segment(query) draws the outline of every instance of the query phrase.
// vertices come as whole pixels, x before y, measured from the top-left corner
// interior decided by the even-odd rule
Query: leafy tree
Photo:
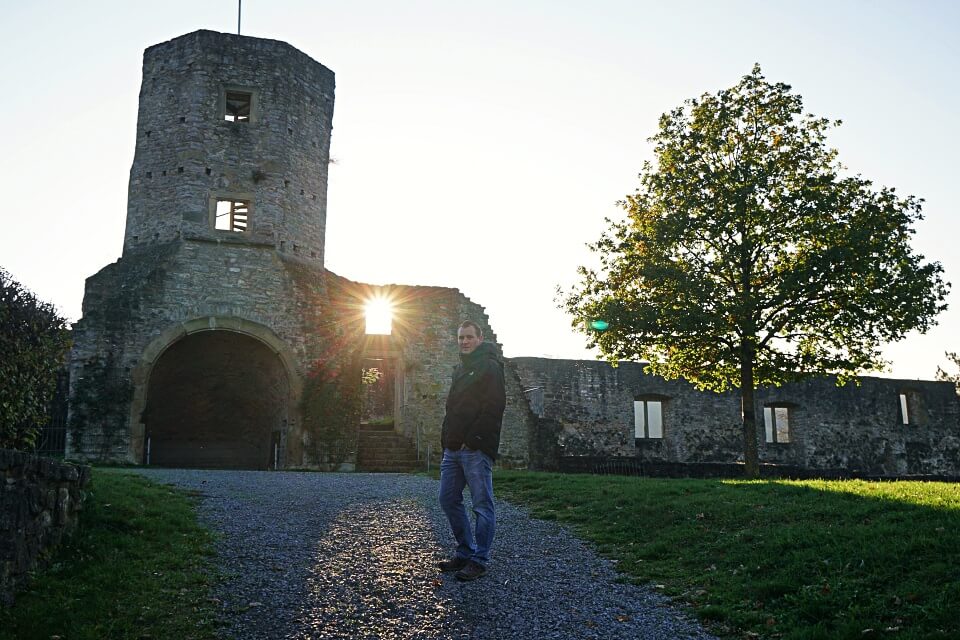
[[[47,410],[54,392],[57,372],[63,366],[70,343],[66,321],[58,315],[52,305],[40,301],[0,267],[0,448],[28,449],[33,446],[40,429],[47,419]]]
[[[702,389],[720,391],[739,386],[742,395],[745,468],[750,477],[759,474],[754,388],[759,385],[776,385],[811,374],[836,374],[841,384],[860,371],[881,369],[880,342],[899,340],[908,330],[926,331],[942,309],[949,285],[941,279],[942,267],[911,251],[912,224],[921,218],[921,198],[896,196],[894,188],[876,188],[860,175],[844,176],[836,151],[826,146],[826,131],[840,123],[802,113],[802,98],[785,85],[768,83],[757,65],[735,87],[694,99],[663,115],[653,138],[656,166],[645,162],[637,191],[618,204],[626,210],[626,220],[614,223],[591,248],[599,257],[600,269],[579,268],[580,280],[563,298],[562,305],[573,317],[573,323],[609,360],[640,358],[649,362],[648,371],[669,378],[683,377]]]
[[[942,368],[938,367],[936,375],[937,380],[953,382],[956,386],[958,394],[960,394],[960,371],[952,375]],[[960,370],[960,355],[956,352],[945,352],[946,357]]]

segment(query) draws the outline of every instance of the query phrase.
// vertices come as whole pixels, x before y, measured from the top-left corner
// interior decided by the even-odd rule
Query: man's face
[[[475,327],[470,326],[469,326],[458,329],[458,343],[461,354],[467,355],[471,353],[481,344],[482,340],[477,336]]]

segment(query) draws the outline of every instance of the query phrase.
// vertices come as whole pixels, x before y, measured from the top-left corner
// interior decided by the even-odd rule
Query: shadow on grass
[[[629,580],[662,584],[667,594],[687,603],[718,633],[732,637],[755,636],[796,640],[886,637],[909,638],[960,638],[960,622],[956,615],[960,601],[960,484],[911,482],[692,480],[497,472],[496,485],[499,496],[527,505],[535,516],[567,523],[614,561]]]

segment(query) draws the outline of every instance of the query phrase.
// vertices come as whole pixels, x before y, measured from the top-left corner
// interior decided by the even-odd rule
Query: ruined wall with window
[[[72,377],[81,389],[97,374],[101,391],[106,380],[128,380],[129,392],[107,416],[98,415],[74,431],[69,455],[79,458],[144,463],[163,463],[158,447],[160,434],[151,427],[160,418],[165,398],[177,397],[177,403],[201,408],[215,401],[210,388],[239,382],[252,385],[250,396],[278,395],[287,398],[285,414],[261,437],[265,442],[275,431],[283,446],[281,466],[310,466],[309,436],[303,432],[297,404],[303,376],[319,368],[344,366],[354,358],[383,361],[393,375],[389,410],[398,432],[421,442],[425,457],[428,444],[436,459],[439,455],[439,432],[452,370],[458,360],[455,332],[462,319],[471,318],[483,325],[490,341],[497,339],[482,308],[454,289],[434,287],[378,287],[348,280],[272,251],[256,248],[182,241],[126,256],[88,280],[83,319],[77,324]],[[251,365],[250,346],[222,347],[219,359],[210,361],[209,385],[200,381],[173,397],[157,389],[166,359],[177,357],[177,345],[194,336],[226,333],[239,333],[263,342],[262,332],[270,332],[278,344],[266,343],[271,351],[286,352],[289,378],[281,377],[282,367],[274,367],[274,373]],[[517,376],[507,372],[508,403],[501,448],[502,463],[524,467],[528,458],[529,411]],[[394,303],[394,330],[387,336],[365,336],[363,306],[372,296],[387,294]],[[198,366],[200,343],[181,355],[173,371]],[[268,468],[268,458],[253,466],[237,457],[237,465]],[[110,354],[110,371],[100,371],[105,354]],[[236,270],[216,268],[224,262]],[[153,446],[154,458],[148,459],[148,447]],[[73,411],[77,415],[82,409],[75,401]]]
[[[369,299],[384,299],[390,302],[394,314],[390,334],[364,337],[363,358],[373,366],[379,361],[384,370],[393,372],[396,430],[419,444],[424,460],[428,450],[436,463],[440,455],[440,432],[444,415],[446,395],[459,357],[456,337],[459,324],[466,319],[474,320],[483,328],[485,340],[496,344],[496,337],[484,308],[453,288],[395,285],[376,286],[353,283],[341,278],[340,294],[354,300],[342,302],[343,306],[359,308]],[[508,363],[505,372],[507,403],[502,431],[499,462],[506,466],[526,466],[529,459],[529,435],[533,420],[518,377]]]
[[[769,431],[761,437],[766,440],[764,454],[766,460],[816,469],[832,469],[854,471],[870,475],[960,475],[960,402],[951,384],[942,382],[861,377],[859,383],[837,387],[833,378],[817,378],[776,388],[762,389],[757,399],[759,405],[771,409],[777,428],[787,421],[786,436],[776,435],[777,442],[770,442]]]
[[[776,388],[760,388],[756,395],[761,462],[812,470],[890,476],[927,474],[949,476],[960,475],[960,402],[950,383],[895,380],[863,376],[858,384],[837,387],[833,378],[817,378]],[[743,460],[739,393],[700,392],[687,383],[644,374],[641,364],[625,362],[614,368],[609,363],[535,358],[513,358],[513,362],[542,421],[556,423],[559,456],[625,457],[647,462],[730,463]]]

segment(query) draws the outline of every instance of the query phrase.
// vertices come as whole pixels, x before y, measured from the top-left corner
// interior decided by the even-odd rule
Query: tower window
[[[252,92],[234,91],[225,91],[225,110],[224,119],[233,122],[249,122],[251,116],[253,96]]]
[[[240,200],[217,198],[213,225],[216,230],[239,232],[246,232],[248,227],[248,223],[250,211],[250,202],[246,200]]]

